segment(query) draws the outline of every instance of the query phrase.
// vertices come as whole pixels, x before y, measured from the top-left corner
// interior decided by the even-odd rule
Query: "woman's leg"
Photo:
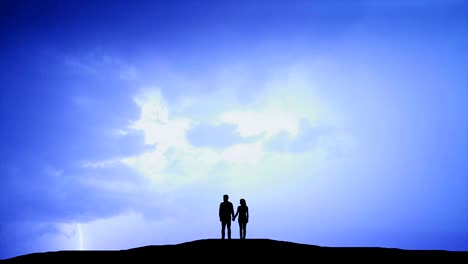
[[[243,223],[242,226],[243,224],[243,239],[247,238],[246,237],[246,229],[247,223]]]

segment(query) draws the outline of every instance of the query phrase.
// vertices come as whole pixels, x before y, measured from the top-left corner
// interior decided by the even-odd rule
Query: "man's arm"
[[[234,217],[234,211],[232,203],[230,204],[231,210],[231,214],[234,219],[235,215]]]
[[[237,210],[234,216],[233,215],[233,220],[236,218],[239,213],[239,208],[237,208]]]

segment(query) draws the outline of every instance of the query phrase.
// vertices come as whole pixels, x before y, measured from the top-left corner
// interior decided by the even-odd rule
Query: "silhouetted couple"
[[[248,222],[249,214],[245,199],[240,199],[240,204],[237,208],[235,215],[234,213],[233,204],[229,201],[229,197],[226,193],[223,197],[223,202],[220,203],[219,210],[219,216],[221,223],[222,227],[221,231],[222,239],[225,239],[225,232],[227,228],[228,239],[231,239],[231,218],[233,222],[238,215],[238,219],[240,236],[240,239],[246,239],[246,227]]]

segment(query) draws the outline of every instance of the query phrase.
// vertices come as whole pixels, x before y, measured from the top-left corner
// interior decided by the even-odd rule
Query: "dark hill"
[[[287,263],[299,262],[304,263],[322,263],[339,260],[352,263],[359,261],[366,261],[379,262],[408,260],[423,261],[439,261],[439,263],[468,263],[468,251],[420,250],[407,250],[388,248],[356,247],[325,247],[265,239],[230,240],[206,239],[172,245],[154,245],[124,250],[96,251],[60,251],[28,254],[0,261],[0,263],[89,263],[97,261],[104,263],[177,263],[181,260],[190,261],[194,263],[207,263],[236,262],[271,261],[276,262],[283,259]]]

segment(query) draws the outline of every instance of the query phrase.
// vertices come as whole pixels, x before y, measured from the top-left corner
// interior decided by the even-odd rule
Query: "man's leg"
[[[231,239],[231,221],[228,221],[227,224],[228,232],[227,230],[228,234],[228,239]]]
[[[225,234],[226,222],[224,221],[220,222],[222,223],[222,230],[221,228],[222,239],[225,239]]]

